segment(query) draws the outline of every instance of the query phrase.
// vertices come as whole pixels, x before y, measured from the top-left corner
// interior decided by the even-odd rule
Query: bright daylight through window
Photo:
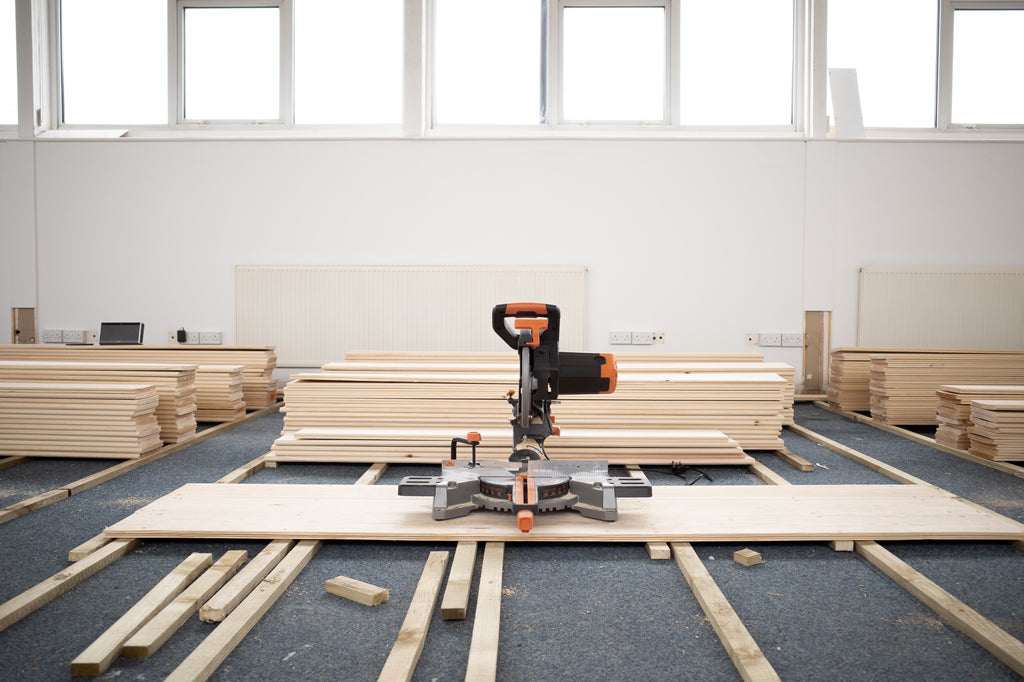
[[[0,125],[16,125],[18,121],[17,100],[17,59],[15,33],[15,0],[0,0]]]
[[[1024,124],[1024,9],[992,10],[958,10],[954,11],[954,32],[952,86],[952,122],[962,124]]]

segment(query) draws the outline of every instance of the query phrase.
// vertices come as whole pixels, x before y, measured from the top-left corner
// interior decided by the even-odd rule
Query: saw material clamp
[[[598,460],[549,460],[543,446],[546,438],[560,433],[549,410],[560,394],[593,394],[614,392],[617,376],[614,358],[608,354],[558,352],[559,309],[551,304],[520,303],[497,305],[492,312],[492,325],[496,333],[520,355],[519,393],[509,391],[506,397],[512,408],[513,445],[508,461],[493,460],[477,461],[476,448],[481,436],[475,432],[451,440],[451,458],[444,462],[439,476],[406,476],[398,486],[399,495],[434,496],[433,519],[442,520],[461,517],[480,507],[514,513],[521,531],[530,531],[536,512],[573,509],[587,517],[607,521],[617,520],[617,497],[651,497],[651,484],[644,478],[609,476],[607,462]],[[472,447],[471,458],[459,460],[456,452],[460,443]],[[507,317],[515,318],[515,333],[506,324]]]

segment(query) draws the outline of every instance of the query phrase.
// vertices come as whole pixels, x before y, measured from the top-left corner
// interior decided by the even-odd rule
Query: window
[[[167,122],[167,8],[165,0],[63,0],[60,4],[60,77],[63,110],[62,121],[71,124],[154,124]]]
[[[669,69],[668,59],[667,8],[663,6],[578,6],[565,3],[561,18],[561,56],[562,120],[577,122],[628,122],[669,123],[667,76]]]
[[[295,124],[400,124],[402,115],[403,57],[403,0],[294,0],[295,24]]]
[[[935,126],[936,114],[935,107],[938,10],[935,0],[828,0],[827,59],[829,68],[856,68],[864,127],[889,127],[926,128]]]
[[[15,25],[15,0],[0,0],[0,125],[14,125],[18,124],[17,87],[17,59]]]
[[[680,122],[684,125],[705,125],[716,126],[739,125],[756,126],[789,125],[793,122],[794,39],[794,2],[790,0],[734,0],[711,2],[704,0],[681,0],[680,35]]]
[[[956,7],[953,12],[952,81],[951,122],[955,124],[1024,124],[1024,7],[1015,9],[963,9]]]
[[[540,0],[436,0],[433,39],[433,122],[440,124],[538,124],[544,122],[545,112],[542,72],[543,32],[542,20],[544,3]]]
[[[189,7],[183,9],[182,31],[183,59],[183,118],[187,120],[275,120],[281,118],[280,86],[280,11],[278,7]]]

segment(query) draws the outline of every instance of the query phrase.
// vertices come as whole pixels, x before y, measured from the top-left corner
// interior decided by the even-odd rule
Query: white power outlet
[[[744,344],[750,346],[754,346],[758,345],[758,333],[746,333],[745,335]]]
[[[218,331],[208,331],[204,332],[199,332],[199,344],[213,345],[222,344],[222,332]]]
[[[784,347],[803,347],[803,333],[783,333],[781,345]]]
[[[665,344],[665,331],[654,331],[653,334],[653,344]]]
[[[619,345],[627,345],[632,343],[632,333],[629,331],[612,331],[609,335],[609,343]]]
[[[632,334],[632,345],[650,345],[654,343],[654,333],[649,331],[634,331]]]
[[[186,343],[190,345],[197,345],[200,343],[199,336],[199,332],[187,331],[186,336]]]
[[[178,344],[177,338],[177,334],[176,330],[169,331],[168,342],[171,344]]]
[[[87,344],[96,345],[98,342],[98,338],[99,334],[98,330],[86,330],[85,335],[85,340]]]
[[[45,329],[41,331],[40,338],[42,343],[63,343],[63,331],[58,329]]]
[[[758,337],[758,345],[762,347],[777,347],[782,345],[782,337],[781,333],[760,333]]]
[[[84,344],[86,332],[83,330],[75,329],[77,330],[62,330],[62,342],[68,344]]]

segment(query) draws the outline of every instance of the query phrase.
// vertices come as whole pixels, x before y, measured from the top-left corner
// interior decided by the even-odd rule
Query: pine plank
[[[750,682],[758,682],[780,679],[763,653],[710,575],[689,543],[673,543],[672,548],[677,564],[742,678]]]
[[[504,543],[490,542],[485,545],[476,607],[467,665],[466,679],[484,682],[496,679],[497,673],[502,585],[504,550]]]
[[[101,532],[100,533],[81,544],[69,550],[68,561],[73,563],[79,561],[106,544],[112,540]]]
[[[656,486],[652,497],[618,499],[619,517],[614,523],[592,520],[572,511],[541,513],[530,533],[520,533],[511,515],[480,509],[465,517],[438,522],[432,519],[432,497],[399,497],[395,486],[253,484],[249,485],[188,484],[105,529],[110,537],[139,537],[235,539],[307,538],[345,540],[559,542],[797,541],[849,539],[901,540],[924,539],[1024,540],[1024,525],[929,485],[787,486],[736,485],[732,486]],[[274,519],[268,519],[265,510],[275,509]]]
[[[461,620],[466,618],[472,580],[474,572],[477,554],[477,543],[473,541],[460,541],[457,545],[441,605],[441,612],[443,620]]]
[[[222,587],[199,608],[199,618],[205,622],[220,622],[276,567],[287,554],[294,544],[294,540],[273,540],[244,567],[232,577],[228,583]]]
[[[399,680],[407,681],[411,679],[423,647],[434,608],[448,562],[449,552],[434,552],[429,554],[411,603],[396,640],[377,680],[388,682]]]
[[[181,592],[212,562],[212,555],[208,553],[193,553],[153,587],[149,592],[126,612],[99,637],[71,662],[70,671],[73,676],[94,676],[102,674],[118,656],[125,641]]]
[[[320,548],[323,543],[304,539],[298,543],[279,564],[272,573],[265,578],[250,595],[241,602],[165,680],[172,682],[200,681],[208,679],[235,647],[287,589]],[[222,489],[247,486],[217,486]]]

